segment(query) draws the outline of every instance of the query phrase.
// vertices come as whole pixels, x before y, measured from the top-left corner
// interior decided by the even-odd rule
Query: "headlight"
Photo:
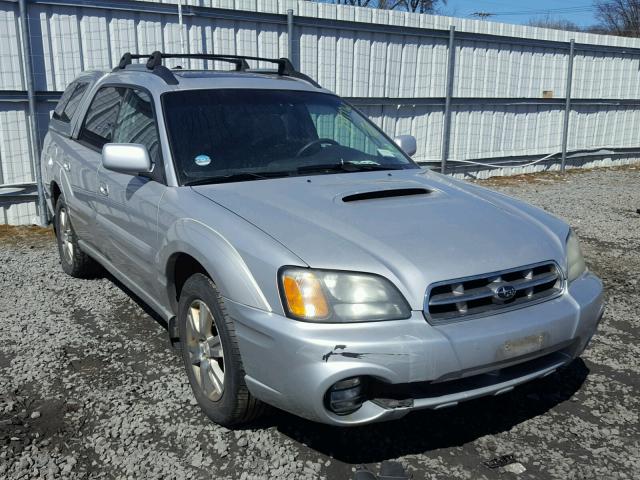
[[[411,314],[409,306],[398,290],[388,280],[376,275],[334,271],[314,270],[302,268],[286,268],[280,272],[280,287],[286,312],[290,317],[301,320],[332,323],[392,320],[409,318]]]
[[[573,230],[570,230],[566,243],[567,261],[568,281],[571,282],[577,278],[586,270],[586,266],[578,240]]]

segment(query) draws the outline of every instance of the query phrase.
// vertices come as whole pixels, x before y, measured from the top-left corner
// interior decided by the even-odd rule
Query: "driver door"
[[[151,95],[147,92],[139,89],[127,88],[123,98],[120,110],[114,127],[112,143],[130,143],[141,144],[146,147],[154,167],[150,174],[131,175],[107,170],[101,165],[98,172],[98,185],[97,218],[106,239],[106,246],[105,254],[110,262],[133,283],[149,294],[154,294],[158,289],[155,257],[158,247],[158,226],[157,219],[160,200],[166,189],[163,165],[155,114]]]

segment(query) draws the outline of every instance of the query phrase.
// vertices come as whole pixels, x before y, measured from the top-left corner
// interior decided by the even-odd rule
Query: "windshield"
[[[393,142],[388,139],[368,120],[336,96],[311,92],[245,89],[218,89],[171,92],[163,95],[163,106],[169,138],[179,180],[183,184],[214,183],[222,181],[240,181],[287,176],[390,169],[419,168]]]

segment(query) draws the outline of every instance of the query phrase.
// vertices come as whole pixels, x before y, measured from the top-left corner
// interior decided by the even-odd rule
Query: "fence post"
[[[450,26],[448,51],[449,55],[448,60],[446,92],[444,114],[443,132],[441,154],[441,173],[445,174],[447,159],[448,159],[450,142],[451,110],[451,102],[453,91],[453,85],[455,70],[455,26]]]
[[[567,70],[567,79],[565,91],[565,107],[563,128],[562,135],[562,149],[561,168],[561,172],[565,173],[566,164],[569,123],[571,108],[571,99],[572,83],[573,71],[574,51],[575,43],[574,39],[570,39],[570,46]]]
[[[40,160],[40,153],[39,138],[37,128],[37,124],[34,79],[32,68],[32,54],[28,21],[28,8],[25,0],[19,0],[19,6],[22,44],[28,100],[29,119],[30,143],[30,152],[32,159],[32,165],[35,176],[38,198],[38,208],[39,218],[41,226],[46,226],[48,223],[48,216],[43,187]]]
[[[182,8],[182,0],[178,0],[178,20],[179,26],[180,42],[180,46],[181,54],[185,54],[184,43],[183,21]]]
[[[294,13],[293,9],[287,9],[287,32],[288,36],[287,38],[288,42],[287,46],[288,50],[287,55],[289,59],[297,70],[299,67],[296,60],[294,58]]]

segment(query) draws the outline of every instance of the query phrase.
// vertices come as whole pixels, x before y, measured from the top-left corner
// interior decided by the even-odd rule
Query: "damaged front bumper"
[[[419,310],[406,320],[350,324],[325,324],[300,322],[226,300],[227,308],[234,319],[249,389],[258,398],[277,407],[308,419],[335,425],[357,425],[402,417],[413,409],[449,407],[468,399],[508,392],[518,385],[548,375],[581,354],[592,336],[603,313],[602,282],[595,276],[588,272],[571,284],[562,296],[537,305],[490,316],[439,326],[430,325]],[[334,383],[353,377],[361,377],[366,385],[366,399],[359,409],[347,415],[338,415],[327,408],[326,394]]]

